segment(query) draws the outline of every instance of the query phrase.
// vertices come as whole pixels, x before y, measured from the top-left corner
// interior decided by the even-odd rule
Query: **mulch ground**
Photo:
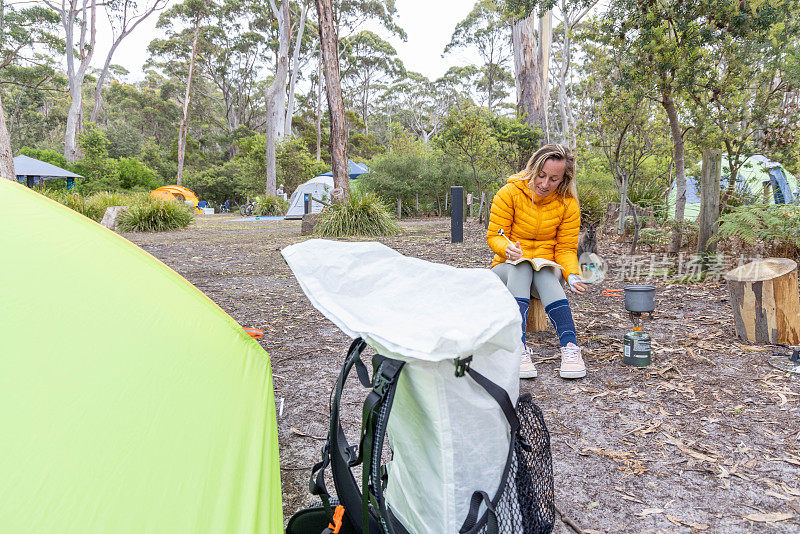
[[[622,365],[622,335],[632,327],[621,299],[601,295],[602,289],[618,289],[630,281],[621,277],[637,274],[623,255],[625,244],[601,236],[598,250],[610,263],[609,277],[603,284],[591,286],[583,297],[569,296],[590,374],[583,380],[565,381],[558,377],[558,345],[552,330],[530,336],[540,355],[539,378],[522,381],[522,391],[528,391],[543,410],[551,435],[557,506],[585,532],[800,532],[800,376],[780,372],[767,364],[773,350],[786,353],[786,348],[749,345],[736,338],[725,283],[712,279],[695,283],[671,283],[657,278],[656,317],[644,327],[653,338],[653,365],[640,369]],[[317,459],[327,430],[328,398],[350,339],[311,306],[279,253],[283,247],[301,241],[299,221],[232,222],[233,216],[200,216],[191,228],[176,232],[123,235],[187,278],[242,325],[266,331],[261,343],[271,356],[277,405],[284,517],[314,501],[308,494],[308,472]],[[487,267],[491,258],[481,225],[468,220],[463,244],[450,244],[449,219],[403,220],[403,234],[379,240],[406,255],[460,267]],[[356,389],[346,396],[346,422],[356,433],[361,420]],[[558,521],[554,532],[573,531]]]

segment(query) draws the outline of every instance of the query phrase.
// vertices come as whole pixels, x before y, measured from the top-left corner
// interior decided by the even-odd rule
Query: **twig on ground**
[[[559,514],[561,519],[565,524],[571,528],[578,534],[585,534],[585,532],[570,518],[556,505],[554,504],[555,509]]]

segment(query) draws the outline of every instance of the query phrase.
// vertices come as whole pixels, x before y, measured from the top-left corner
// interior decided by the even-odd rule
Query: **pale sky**
[[[441,58],[443,49],[449,41],[457,23],[465,18],[475,3],[469,0],[397,0],[397,22],[406,32],[408,37],[405,43],[375,26],[369,28],[387,39],[396,49],[407,70],[419,72],[432,79],[442,76],[451,65],[465,65],[477,61],[475,56],[462,49],[450,52],[445,58]],[[130,71],[129,80],[133,81],[141,79],[142,66],[148,57],[147,46],[158,33],[155,27],[157,16],[152,14],[151,18],[142,23],[119,47],[112,62],[123,66]],[[97,51],[91,66],[100,69],[110,46],[110,33],[101,31],[105,24],[105,18],[99,20]]]

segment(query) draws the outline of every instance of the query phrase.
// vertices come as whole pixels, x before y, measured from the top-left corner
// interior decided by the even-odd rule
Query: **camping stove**
[[[623,339],[623,364],[639,367],[647,367],[651,362],[651,337],[642,330],[646,320],[652,320],[652,314],[654,307],[655,286],[649,285],[629,285],[620,290],[607,290],[602,293],[606,296],[616,296],[625,298],[625,308],[629,313],[633,326],[633,331],[626,333]]]

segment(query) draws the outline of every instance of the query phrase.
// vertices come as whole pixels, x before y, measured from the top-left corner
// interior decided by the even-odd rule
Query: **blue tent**
[[[359,176],[370,172],[370,169],[366,165],[357,163],[349,159],[348,160],[348,173],[350,179],[355,179]],[[330,172],[325,173],[319,176],[333,176],[332,171],[328,171]]]
[[[46,179],[67,178],[67,188],[73,187],[75,178],[83,178],[83,176],[76,174],[46,162],[24,155],[20,155],[13,158],[15,173],[18,182],[31,187],[35,185],[41,185]]]

